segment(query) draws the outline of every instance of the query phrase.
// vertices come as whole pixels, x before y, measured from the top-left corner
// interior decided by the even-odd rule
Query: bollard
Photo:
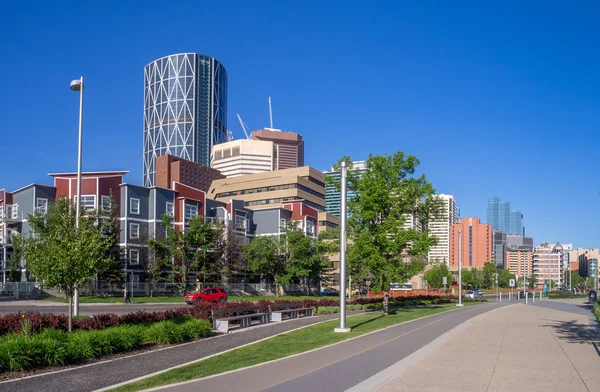
[[[502,292],[498,293],[500,294],[499,297],[499,301],[502,302]]]
[[[535,302],[535,292],[532,291],[532,302]]]
[[[528,293],[527,292],[523,293],[525,294],[525,302],[527,305],[528,301]]]
[[[542,291],[540,291],[540,302],[542,299]]]

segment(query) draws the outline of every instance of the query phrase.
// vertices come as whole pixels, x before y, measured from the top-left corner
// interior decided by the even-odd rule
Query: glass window
[[[81,205],[87,210],[91,210],[95,209],[96,205],[96,196],[94,195],[82,195],[81,198]],[[77,205],[77,196],[75,196],[75,202]]]
[[[134,265],[138,265],[140,260],[140,253],[139,249],[130,249],[130,264]]]
[[[41,213],[39,214],[44,214],[47,212],[48,200],[49,199],[41,198],[37,198],[36,201],[36,212]]]
[[[138,289],[139,287],[139,276],[137,275],[132,274],[132,288],[134,289]]]
[[[102,211],[107,212],[111,211],[110,210],[110,203],[111,205],[110,197],[108,196],[103,195],[102,198],[102,206],[101,204]]]
[[[139,231],[140,225],[136,223],[131,223],[130,226],[130,236],[129,234],[130,239],[139,239]]]
[[[135,198],[131,198],[130,201],[130,213],[132,214],[139,215],[140,213],[140,200]]]
[[[307,219],[306,222],[306,230],[307,234],[314,235],[314,222],[311,220]]]
[[[166,205],[166,214],[170,217],[174,217],[174,203],[171,202],[167,202]]]
[[[236,229],[245,229],[246,227],[246,217],[241,215],[236,215],[235,218],[235,225]]]
[[[184,216],[186,220],[196,216],[198,215],[198,207],[194,205],[187,205],[186,203],[185,208],[185,214]]]

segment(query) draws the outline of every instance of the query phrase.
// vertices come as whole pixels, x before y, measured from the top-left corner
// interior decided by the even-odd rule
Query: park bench
[[[265,324],[269,322],[269,313],[260,313],[260,309],[257,305],[256,307],[232,308],[216,310],[212,310],[212,316],[213,328],[219,332],[228,332],[232,323],[237,323],[238,327],[241,328],[252,326],[253,319],[257,319],[259,324]],[[225,314],[233,314],[233,316],[221,318],[217,318],[218,315],[222,315]]]
[[[295,302],[297,303],[274,304],[269,304],[269,312],[271,315],[271,321],[283,321],[286,315],[285,319],[295,319],[301,317],[309,317],[313,315],[313,308],[304,308],[302,302]]]

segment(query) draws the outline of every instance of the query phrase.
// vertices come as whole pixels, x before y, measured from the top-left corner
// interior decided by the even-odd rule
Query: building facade
[[[580,249],[569,251],[569,257],[573,264],[577,266],[580,276],[584,278],[594,277],[593,275],[594,265],[597,265],[597,262],[600,258],[600,253],[599,249]]]
[[[505,267],[510,273],[515,274],[518,279],[522,280],[523,275],[531,276],[532,272],[533,252],[533,248],[519,247],[517,248],[510,248],[506,250],[505,258],[506,262]]]
[[[270,141],[277,145],[277,149],[278,153],[277,158],[277,169],[280,170],[305,166],[304,165],[304,142],[301,135],[293,132],[283,132],[279,130],[267,128],[268,129],[259,130],[252,132],[252,139],[255,140]]]
[[[167,154],[156,158],[156,186],[168,189],[172,187],[173,182],[177,182],[205,192],[208,192],[213,180],[225,178],[225,176],[218,170],[190,161]]]
[[[210,153],[213,146],[227,141],[227,73],[223,65],[213,58],[193,53],[183,53],[166,56],[156,60],[147,65],[144,70],[143,186],[150,187],[156,185],[156,157],[168,154],[210,167]]]
[[[493,261],[497,268],[505,268],[505,257],[507,246],[507,234],[504,232],[493,230]]]
[[[233,198],[244,201],[247,208],[255,210],[281,206],[285,203],[302,200],[304,204],[320,211],[325,211],[325,187],[323,173],[307,166],[302,167],[240,176],[212,181],[213,182],[207,197],[221,201]]]
[[[487,218],[486,222],[492,226],[493,230],[515,235],[525,235],[525,229],[523,223],[523,214],[519,211],[512,210],[510,202],[501,201],[499,197],[490,197],[488,200],[488,205],[486,214]]]
[[[546,242],[533,249],[533,258],[532,262],[533,266],[533,274],[535,277],[536,285],[542,288],[545,282],[554,281],[554,287],[560,287],[563,282],[562,276],[563,272],[563,248],[560,243],[552,244]]]
[[[330,171],[323,172],[324,177],[329,179],[326,183],[325,189],[326,207],[327,212],[335,216],[341,216],[341,191],[338,187],[341,179],[340,171],[332,167]],[[354,161],[351,165],[350,170],[356,171],[356,173],[360,176],[367,170],[366,161]],[[354,193],[352,190],[347,190],[347,201],[353,197]]]
[[[272,171],[278,169],[278,145],[270,141],[240,139],[224,143],[214,146],[211,155],[211,167],[217,170],[226,177],[234,177],[238,176]]]
[[[440,217],[436,219],[432,219],[429,223],[429,229],[432,235],[438,237],[438,243],[430,248],[428,255],[428,260],[431,262],[441,262],[447,265],[450,263],[450,227],[454,224],[459,222],[459,219],[456,202],[454,196],[445,194],[440,194],[435,196],[440,199],[443,203],[442,209],[440,213]]]
[[[484,263],[492,261],[493,245],[493,231],[491,225],[481,223],[480,218],[461,218],[460,223],[452,224],[450,230],[450,260],[449,269],[452,271],[457,271],[459,267],[459,256],[462,251],[462,268],[470,268],[474,267],[479,268],[483,267]],[[462,248],[459,250],[459,232],[462,231]]]

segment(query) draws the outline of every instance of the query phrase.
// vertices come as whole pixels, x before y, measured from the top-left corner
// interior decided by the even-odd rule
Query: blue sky
[[[497,196],[523,211],[528,234],[538,242],[545,240],[571,242],[580,247],[599,247],[600,205],[598,159],[600,120],[600,55],[598,51],[600,7],[592,2],[496,2],[496,7],[483,2],[376,1],[350,6],[350,2],[316,1],[189,1],[149,1],[59,2],[35,1],[22,5],[15,1],[4,6],[0,21],[0,70],[3,77],[0,94],[2,149],[0,187],[12,190],[33,182],[50,183],[49,172],[76,171],[78,96],[67,88],[70,80],[83,75],[86,81],[84,129],[84,170],[130,169],[127,182],[141,183],[142,153],[143,67],[157,57],[180,52],[198,52],[218,58],[226,67],[229,78],[228,125],[237,139],[244,136],[235,116],[238,112],[251,128],[269,126],[267,98],[272,96],[275,128],[302,133],[306,143],[306,163],[323,171],[345,154],[355,159],[402,150],[415,155],[423,162],[421,168],[439,192],[455,194],[463,217],[477,216],[484,220],[488,196]]]

